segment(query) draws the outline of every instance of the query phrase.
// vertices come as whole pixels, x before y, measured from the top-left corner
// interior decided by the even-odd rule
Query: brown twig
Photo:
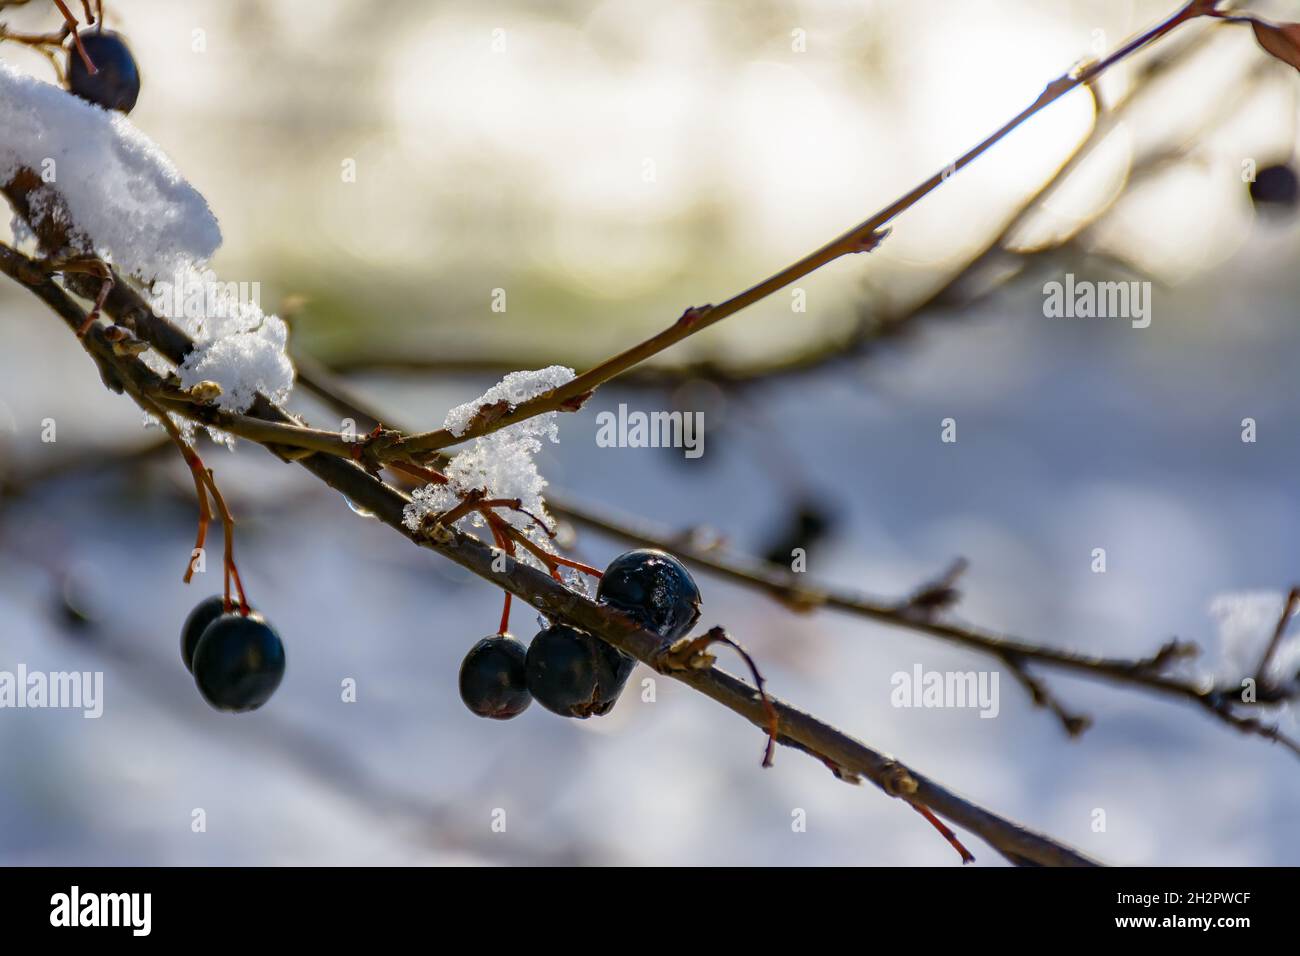
[[[239,602],[238,606],[241,614],[247,616],[251,611],[234,557],[234,535],[235,521],[216,483],[211,469],[205,469],[205,483],[215,502],[223,523],[223,540],[224,546],[223,569],[228,579],[233,579]],[[226,586],[226,605],[231,603],[229,581]]]
[[[1090,83],[1112,66],[1190,20],[1214,11],[1213,0],[1192,0],[1157,25],[1129,40],[1109,56],[1068,72],[1049,83],[1033,102],[993,133],[938,172],[862,222],[768,278],[718,304],[687,308],[674,324],[642,342],[602,362],[562,386],[514,406],[496,416],[478,416],[458,435],[443,428],[410,436],[402,444],[402,453],[408,455],[429,454],[547,412],[578,410],[598,387],[672,346],[763,299],[842,256],[873,250],[887,233],[887,225],[1044,108],[1080,86]]]
[[[1030,662],[1079,673],[1094,679],[1129,685],[1190,702],[1235,729],[1277,742],[1300,757],[1300,743],[1280,733],[1277,727],[1236,714],[1233,687],[1205,687],[1195,681],[1172,677],[1161,672],[1169,664],[1196,651],[1193,646],[1172,641],[1149,659],[1109,658],[1034,644],[991,631],[909,611],[909,601],[882,600],[797,583],[791,576],[775,573],[769,566],[735,555],[694,547],[690,540],[571,501],[552,493],[547,498],[553,512],[603,533],[653,547],[673,550],[695,566],[763,592],[791,608],[805,611],[823,608],[864,617],[887,625],[919,632],[1006,660]],[[179,364],[189,352],[188,340],[176,326],[154,315],[128,284],[117,284],[105,307],[120,321],[128,321],[169,359]],[[377,425],[383,417],[340,383],[319,363],[300,355],[298,383],[341,412],[367,425]],[[264,401],[243,419],[270,420],[283,427],[264,432],[256,427],[245,430],[248,436],[260,434],[278,441],[292,441],[293,429],[302,427]],[[1277,703],[1287,696],[1281,689],[1261,686],[1260,702]],[[1049,706],[1069,732],[1083,717]],[[20,279],[27,261],[20,256],[7,270]],[[321,446],[335,450],[334,433],[320,433],[331,437]],[[239,420],[227,424],[238,435],[243,425]],[[1015,677],[1033,694],[1033,689],[1018,672]],[[205,421],[221,424],[221,416],[209,416]]]
[[[1059,188],[1141,99],[1139,93],[1203,48],[1211,33],[1206,31],[1181,44],[1175,51],[1149,61],[1128,90],[1104,110],[1096,100],[1096,121],[1078,145],[1038,188],[1022,200],[990,241],[930,291],[895,310],[877,303],[861,308],[861,316],[846,334],[783,350],[781,356],[736,362],[720,354],[676,364],[642,363],[619,375],[621,385],[663,389],[693,379],[704,379],[727,389],[814,373],[835,362],[861,356],[873,342],[898,337],[921,318],[960,309],[964,312],[1000,287],[1000,281],[984,282],[979,289],[963,294],[961,290],[997,268],[1001,278],[1021,274],[1035,262],[1071,249],[1083,229],[1029,249],[1014,248],[1010,241],[1018,229]],[[358,348],[330,357],[328,370],[311,355],[294,355],[305,387],[311,389],[312,377],[332,379],[335,392],[317,395],[346,416],[364,403],[334,376],[363,372],[429,375],[488,375],[498,378],[516,369],[573,363],[572,356],[537,356],[536,352],[466,356],[397,354]],[[1234,82],[1227,86],[1232,95],[1204,117],[1222,119],[1248,90],[1244,83]],[[1163,165],[1160,154],[1134,160],[1131,179],[1154,172]],[[1249,70],[1249,77],[1262,76],[1272,63],[1259,59]],[[1085,88],[1096,97],[1096,86],[1091,84]],[[1011,271],[998,268],[1013,262]],[[332,401],[336,393],[342,404]]]
[[[1300,586],[1293,586],[1286,596],[1282,610],[1272,635],[1255,669],[1255,680],[1257,685],[1263,685],[1267,683],[1266,673],[1269,665],[1285,633],[1287,625],[1296,612],[1297,607],[1300,603]]]
[[[552,511],[595,531],[641,545],[669,550],[692,565],[772,597],[786,606],[800,611],[831,610],[924,634],[1020,665],[1031,662],[1110,683],[1133,686],[1154,693],[1191,702],[1237,730],[1271,739],[1300,757],[1300,743],[1280,733],[1277,727],[1239,716],[1233,708],[1240,703],[1232,683],[1208,687],[1198,680],[1169,675],[1168,667],[1197,653],[1194,645],[1176,641],[1167,642],[1152,655],[1144,658],[1112,658],[1028,642],[1009,635],[935,616],[932,612],[917,613],[912,603],[918,591],[901,600],[888,600],[798,582],[794,575],[774,570],[770,565],[714,547],[698,548],[689,536],[675,535],[643,522],[551,495],[547,504]],[[1081,732],[1083,716],[1047,704],[1068,731]],[[1285,689],[1260,684],[1259,702],[1278,703],[1292,695]],[[1024,685],[1021,673],[1014,676]]]
[[[663,531],[643,521],[572,501],[554,492],[548,494],[548,508],[556,514],[610,537],[671,551],[697,567],[767,595],[793,609],[807,611],[822,608],[869,619],[885,625],[917,632],[1020,665],[1012,674],[1034,697],[1036,688],[1045,701],[1053,699],[1044,684],[1023,671],[1027,661],[1079,674],[1095,680],[1129,686],[1190,703],[1236,730],[1278,743],[1300,757],[1300,742],[1281,733],[1277,727],[1236,714],[1232,686],[1206,687],[1198,681],[1168,676],[1163,669],[1197,652],[1195,646],[1175,641],[1166,643],[1151,657],[1135,659],[1107,658],[1028,642],[986,629],[909,612],[909,600],[891,601],[796,582],[792,576],[775,572],[770,566],[717,548],[696,548],[690,537]],[[299,383],[343,414],[365,421],[377,421],[380,416],[319,363],[307,357],[299,357]],[[1058,717],[1067,733],[1081,734],[1089,717],[1073,713],[1058,702],[1044,704]],[[1280,689],[1261,685],[1260,701],[1280,702],[1289,695]]]

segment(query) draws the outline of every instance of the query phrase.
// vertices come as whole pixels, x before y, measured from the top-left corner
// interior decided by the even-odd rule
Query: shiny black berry
[[[1270,208],[1277,211],[1285,211],[1295,208],[1300,197],[1300,181],[1295,170],[1288,164],[1268,166],[1258,171],[1255,180],[1250,183],[1250,195],[1256,207]]]
[[[525,673],[526,647],[510,634],[498,634],[480,640],[468,653],[461,666],[459,676],[459,688],[461,697],[466,706],[478,716],[500,720],[507,720],[517,716],[527,709],[532,699],[526,684]]]
[[[182,658],[188,670],[193,671],[193,662],[194,654],[200,638],[208,626],[225,612],[223,596],[215,595],[200,602],[188,615],[183,625],[181,639]]]
[[[664,551],[641,549],[627,552],[616,558],[605,571],[597,591],[597,600],[625,612],[644,628],[671,640],[684,636],[699,618],[701,598],[698,586],[682,563]]]
[[[136,103],[140,90],[141,83],[136,61],[125,41],[119,34],[111,31],[85,30],[79,34],[81,43],[97,70],[92,76],[75,45],[70,48],[67,73],[68,89],[74,94],[103,108],[129,113]]]
[[[558,623],[540,632],[528,648],[525,667],[528,690],[543,707],[562,716],[581,718],[605,715],[614,706],[635,664],[634,659],[594,636]]]
[[[237,614],[221,615],[205,629],[196,647],[193,659],[193,671],[198,688],[209,704],[219,710],[238,712],[255,710],[267,702],[281,682],[285,668],[285,652],[280,638],[261,616],[255,613],[248,616]]]

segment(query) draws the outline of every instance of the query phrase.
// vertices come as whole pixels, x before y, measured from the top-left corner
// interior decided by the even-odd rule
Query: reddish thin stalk
[[[392,471],[432,484],[444,485],[449,483],[448,477],[432,467],[422,466],[400,461],[385,462],[385,467]]]
[[[569,559],[559,555],[552,555],[552,560],[556,563],[579,571],[594,577],[602,580],[604,572],[596,568],[574,560]]]
[[[136,395],[143,408],[155,416],[164,428],[170,439],[177,448],[190,471],[195,484],[199,513],[196,543],[187,563],[187,567],[182,583],[190,584],[193,576],[196,554],[203,551],[212,514],[210,509],[205,479],[206,469],[199,455],[190,444],[186,442],[166,411],[142,395]]]
[[[948,826],[927,808],[922,805],[908,800],[908,804],[928,821],[954,848],[961,857],[963,864],[975,862],[975,858]]]
[[[498,635],[506,635],[509,630],[509,617],[511,608],[512,596],[511,592],[503,589],[504,599],[502,615],[498,631]],[[508,554],[513,556],[515,552],[513,543],[507,538],[502,535],[489,516],[488,523],[492,534],[498,546]]]
[[[521,499],[484,499],[479,502],[480,508],[490,508],[503,507],[517,512],[527,517],[550,538],[555,538],[555,533],[541,519],[528,510],[522,507]]]
[[[779,732],[779,716],[766,691],[766,682],[749,652],[740,644],[716,627],[708,636],[711,641],[726,644],[738,653],[748,668],[754,681],[768,720],[767,741],[761,766],[767,768],[773,766],[775,750]]]
[[[246,616],[251,612],[234,557],[234,533],[235,521],[216,483],[211,468],[205,471],[207,487],[216,504],[223,523],[224,551],[223,566],[227,575],[233,579],[238,597],[240,613]],[[227,603],[229,603],[229,584],[227,584]]]

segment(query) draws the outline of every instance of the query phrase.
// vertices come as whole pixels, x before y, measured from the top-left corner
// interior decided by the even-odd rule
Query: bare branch
[[[725,671],[714,667],[668,671],[669,675],[720,703],[767,733],[772,730],[771,712],[775,711],[777,741],[816,756],[842,779],[867,778],[890,795],[902,798],[978,835],[1010,861],[1043,865],[1088,866],[1095,862],[1056,840],[1028,829],[959,796],[921,774],[776,697],[761,693]],[[626,617],[580,595],[544,573],[512,560],[499,572],[493,548],[440,522],[415,532],[405,526],[402,515],[409,498],[357,464],[332,455],[313,453],[298,459],[297,463],[391,528],[422,547],[433,550],[489,582],[517,596],[550,617],[587,630],[652,667],[659,661],[663,643],[658,635],[640,629]],[[30,260],[0,243],[0,270],[32,291],[75,331],[83,325],[87,313]],[[93,325],[81,341],[87,351],[111,368],[120,381],[130,382],[132,395],[160,390],[164,383],[136,357],[117,355],[103,329]],[[283,424],[292,423],[287,414],[264,399],[254,405],[252,416]],[[185,337],[176,329],[171,341],[178,343]]]
[[[718,304],[687,308],[670,327],[595,366],[564,385],[515,406],[503,414],[476,421],[458,435],[442,429],[411,435],[403,445],[403,453],[414,455],[432,453],[547,412],[578,410],[599,386],[687,338],[740,311],[843,256],[872,250],[888,233],[887,225],[1047,106],[1082,85],[1089,84],[1109,68],[1188,21],[1212,12],[1214,4],[1208,0],[1192,0],[1156,26],[1134,37],[1104,59],[1070,70],[1048,84],[1033,102],[1005,124],[944,168],[859,224],[766,279]]]

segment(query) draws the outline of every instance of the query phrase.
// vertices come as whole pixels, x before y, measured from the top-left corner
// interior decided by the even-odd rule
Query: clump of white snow
[[[558,442],[557,412],[547,412],[475,439],[469,447],[455,456],[444,471],[449,481],[447,485],[430,484],[414,493],[404,512],[405,525],[417,531],[426,518],[447,511],[472,491],[482,491],[488,498],[519,499],[522,509],[549,525],[542,493],[547,483],[538,471],[534,458],[545,440]],[[454,434],[461,434],[480,407],[505,401],[513,406],[573,379],[573,370],[558,365],[541,370],[511,373],[477,400],[455,408],[447,416],[445,427]],[[526,513],[503,508],[496,510],[509,524],[528,535],[535,542],[548,546],[549,538]],[[482,518],[473,514],[456,523],[463,526],[482,526]]]
[[[195,341],[196,347],[177,370],[183,387],[190,388],[202,381],[214,381],[223,389],[215,404],[225,411],[242,412],[250,406],[259,391],[277,404],[287,401],[294,379],[294,369],[286,354],[288,330],[283,320],[273,315],[265,315],[257,302],[239,298],[238,285],[221,283],[213,271],[192,269],[176,278],[181,288],[202,290],[204,304],[202,309],[172,317]],[[165,300],[166,295],[155,295],[156,302]]]
[[[481,408],[506,402],[511,408],[567,383],[575,377],[574,369],[554,364],[541,370],[511,372],[476,400],[454,407],[447,413],[443,427],[454,436],[462,435]]]
[[[0,63],[0,184],[26,167],[42,177],[43,185],[29,194],[30,213],[38,226],[49,216],[65,220],[77,250],[110,261],[118,271],[153,289],[155,311],[176,323],[194,339],[196,348],[176,371],[185,388],[210,380],[222,387],[215,404],[226,412],[246,412],[259,391],[278,404],[288,399],[295,373],[287,354],[287,326],[278,317],[264,314],[257,302],[244,300],[232,284],[222,284],[205,265],[221,244],[220,227],[202,195],[186,182],[163,152],[120,113],[110,112]],[[171,286],[183,291],[198,289],[200,308],[174,311],[158,307],[171,301],[158,287]],[[146,362],[161,375],[173,370],[157,353],[147,353]],[[20,242],[32,238],[28,224],[16,219],[13,232]]]
[[[120,113],[107,111],[0,62],[0,181],[8,182],[20,168],[32,169],[61,198],[81,251],[111,261],[118,270],[147,283],[212,257],[222,240],[218,223],[201,194],[186,182],[163,152]]]

